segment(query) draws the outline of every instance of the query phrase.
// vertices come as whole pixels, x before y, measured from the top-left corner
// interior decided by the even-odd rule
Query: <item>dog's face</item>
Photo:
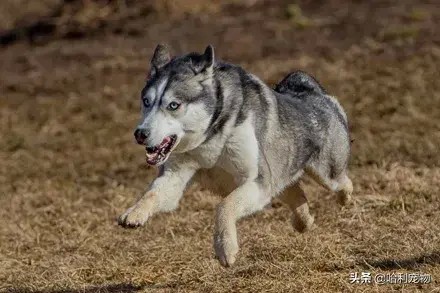
[[[203,55],[194,53],[177,58],[171,59],[167,47],[158,44],[151,62],[151,69],[149,78],[141,93],[141,120],[135,131],[135,136],[138,143],[146,146],[147,163],[151,165],[159,165],[164,163],[172,152],[181,153],[195,148],[206,139],[206,131],[210,125],[212,116],[214,112],[216,103],[214,82],[212,77],[214,62],[214,54],[212,46],[208,46]]]

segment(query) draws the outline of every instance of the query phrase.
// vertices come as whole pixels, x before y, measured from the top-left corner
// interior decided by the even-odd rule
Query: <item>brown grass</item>
[[[56,36],[37,46],[28,44],[24,40],[0,49],[0,220],[0,291],[19,292],[389,292],[438,292],[440,276],[440,184],[440,83],[440,49],[438,45],[439,9],[435,2],[400,1],[393,4],[331,1],[318,5],[311,2],[296,2],[302,13],[321,24],[298,30],[285,15],[289,2],[261,1],[247,5],[244,13],[237,13],[238,3],[203,10],[209,17],[201,17],[199,13],[169,17],[159,10],[145,15],[135,2],[127,1],[128,16],[114,14],[102,15],[100,33],[71,40]],[[316,230],[303,234],[295,233],[289,223],[289,210],[278,202],[261,212],[240,222],[238,227],[241,250],[236,265],[229,269],[222,268],[213,258],[212,235],[214,208],[220,199],[195,186],[190,189],[176,212],[154,216],[143,229],[127,230],[117,226],[116,217],[129,207],[155,175],[155,170],[144,165],[143,149],[133,143],[132,131],[138,119],[138,97],[153,48],[157,42],[168,42],[179,53],[189,50],[203,50],[206,44],[214,43],[219,57],[240,64],[272,84],[294,69],[302,69],[314,74],[330,92],[338,96],[349,117],[354,144],[350,170],[354,185],[354,204],[341,209],[331,194],[309,181],[305,185],[317,226]],[[349,272],[424,272],[432,275],[433,283],[426,285],[353,285],[348,282]],[[382,38],[384,32],[401,24],[417,28],[417,34],[396,34],[391,38]],[[421,17],[408,18],[408,11],[429,11]]]

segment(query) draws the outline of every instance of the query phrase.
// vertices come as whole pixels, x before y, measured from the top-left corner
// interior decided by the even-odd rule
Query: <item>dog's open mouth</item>
[[[177,135],[172,135],[164,138],[162,142],[158,145],[152,148],[146,148],[146,160],[149,165],[157,165],[162,163],[165,162],[172,150],[175,144],[177,139]]]

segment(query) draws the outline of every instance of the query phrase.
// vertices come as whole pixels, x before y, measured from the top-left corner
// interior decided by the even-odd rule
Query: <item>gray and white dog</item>
[[[143,225],[152,214],[176,209],[187,185],[194,176],[203,184],[208,184],[215,192],[226,195],[216,209],[214,239],[215,254],[223,266],[230,266],[235,262],[238,249],[236,223],[239,219],[263,209],[277,195],[292,209],[292,222],[295,229],[302,232],[312,227],[314,219],[310,214],[306,197],[298,182],[305,172],[330,190],[336,192],[340,203],[349,202],[353,187],[347,175],[347,167],[350,151],[350,142],[346,115],[337,100],[327,94],[314,78],[302,72],[291,73],[273,90],[255,76],[237,66],[215,60],[213,46],[208,46],[203,54],[192,53],[172,59],[166,46],[158,45],[151,61],[150,77],[141,93],[142,109],[141,120],[134,133],[137,142],[146,146],[147,164],[159,166],[159,174],[142,197],[119,218],[119,224],[125,227],[135,227]]]

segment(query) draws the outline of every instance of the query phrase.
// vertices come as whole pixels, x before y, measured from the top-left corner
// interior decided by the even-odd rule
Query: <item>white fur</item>
[[[150,131],[150,133],[147,139],[147,145],[157,145],[161,143],[165,137],[175,134],[181,137],[183,133],[182,124],[179,120],[172,118],[170,114],[165,111],[159,110],[153,115],[148,115],[144,121],[143,127],[146,127],[147,124]]]
[[[170,211],[174,210],[177,206],[187,184],[197,170],[197,166],[189,160],[184,160],[184,156],[173,161],[168,161],[165,165],[165,170],[162,176],[156,178],[151,185],[146,193],[139,199],[135,205],[130,208],[119,218],[119,222],[134,227],[144,225],[150,216],[157,212]]]
[[[187,152],[195,148],[201,144],[206,138],[204,134],[209,124],[210,118],[209,114],[202,103],[195,103],[188,105],[188,109],[183,109],[185,112],[182,117],[178,117],[181,123],[182,130],[186,135],[179,137],[179,143],[175,150],[176,153],[180,153]]]
[[[160,83],[158,87],[156,89],[156,94],[155,98],[161,98],[163,96],[165,88],[168,82],[168,78],[164,78]]]
[[[255,132],[252,121],[252,117],[248,117],[240,126],[236,127],[224,145],[223,151],[219,160],[218,164],[235,177],[238,182],[241,183],[247,180],[253,180],[257,178],[258,172],[258,163],[259,151],[258,142],[255,135]]]
[[[221,136],[213,139],[206,144],[210,151],[204,151],[203,147],[187,154],[173,154],[164,166],[164,174],[156,179],[152,184],[148,192],[131,208],[121,216],[120,221],[131,226],[143,225],[151,214],[161,211],[169,211],[176,208],[185,186],[198,169],[216,167],[224,169],[231,176],[215,177],[214,181],[219,179],[219,185],[230,186],[238,186],[218,205],[215,223],[215,248],[216,254],[223,265],[231,265],[235,260],[235,256],[238,251],[238,247],[236,231],[236,220],[260,210],[270,202],[271,196],[262,186],[255,181],[258,175],[258,158],[259,150],[251,115],[240,126],[232,128],[229,124],[231,132],[227,139]],[[157,124],[162,122],[164,126],[169,125],[156,116]],[[224,181],[225,177],[229,181]]]
[[[214,247],[216,255],[222,265],[229,266],[235,262],[238,251],[238,246],[236,226],[236,221],[245,216],[260,210],[270,202],[270,198],[261,187],[261,186],[254,181],[249,180],[245,182],[226,197],[217,207],[214,232]]]

